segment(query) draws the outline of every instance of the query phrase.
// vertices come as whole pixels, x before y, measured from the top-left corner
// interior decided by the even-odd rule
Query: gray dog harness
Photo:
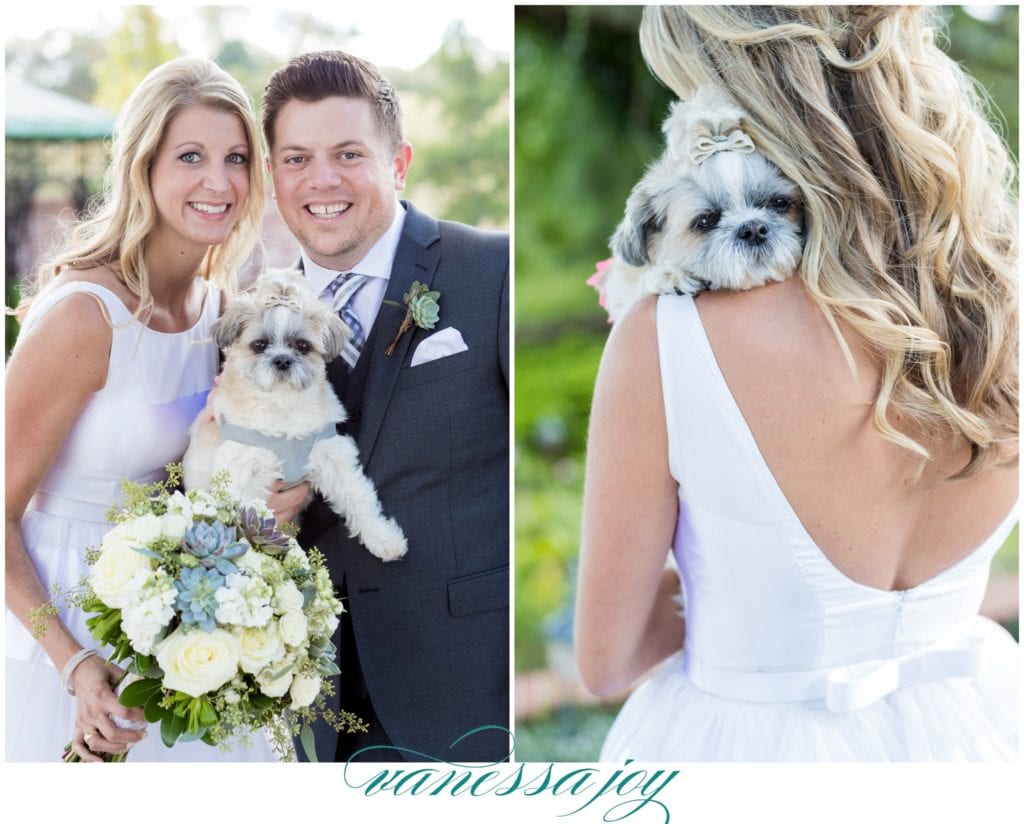
[[[305,479],[309,455],[312,449],[319,441],[337,436],[336,426],[333,422],[328,424],[320,431],[301,437],[272,436],[253,429],[243,427],[223,421],[219,425],[220,433],[223,440],[236,442],[245,445],[260,447],[270,450],[281,460],[283,479],[288,485],[295,485]]]

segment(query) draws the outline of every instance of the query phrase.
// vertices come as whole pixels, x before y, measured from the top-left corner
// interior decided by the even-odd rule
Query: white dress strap
[[[112,291],[101,285],[84,281],[70,281],[44,291],[34,301],[21,325],[22,330],[27,331],[58,303],[73,294],[88,293],[99,299],[102,304],[109,319],[114,325],[123,324],[132,320],[132,315],[125,305]]]

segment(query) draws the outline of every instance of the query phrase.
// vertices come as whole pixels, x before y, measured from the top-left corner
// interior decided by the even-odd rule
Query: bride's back
[[[872,421],[872,406],[880,384],[882,361],[852,333],[845,334],[858,366],[855,379],[823,314],[809,298],[799,278],[747,292],[706,292],[695,302],[720,370],[772,474],[811,538],[838,570],[854,581],[879,589],[900,590],[917,586],[954,565],[983,542],[1004,519],[1017,498],[1017,468],[984,471],[966,480],[948,480],[970,460],[968,443],[934,439],[923,442],[933,457],[919,474],[920,459],[880,435]],[[890,420],[898,430],[919,441],[922,436],[890,410]]]

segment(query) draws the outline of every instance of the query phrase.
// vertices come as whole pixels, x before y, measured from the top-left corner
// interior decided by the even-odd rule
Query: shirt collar
[[[395,214],[391,224],[361,260],[349,270],[371,277],[389,280],[397,248],[400,241],[406,215],[405,208],[397,201]],[[304,272],[315,294],[320,294],[338,275],[339,271],[325,268],[314,262],[303,249],[302,258]]]

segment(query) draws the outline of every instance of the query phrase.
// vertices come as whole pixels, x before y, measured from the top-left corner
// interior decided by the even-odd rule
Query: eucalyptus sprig
[[[385,356],[391,356],[402,336],[414,326],[427,330],[434,329],[439,317],[439,307],[437,302],[441,295],[439,291],[433,290],[426,284],[414,281],[409,290],[404,296],[403,303],[407,308],[406,315],[396,334],[384,352]],[[402,306],[393,301],[384,301],[391,305]]]

